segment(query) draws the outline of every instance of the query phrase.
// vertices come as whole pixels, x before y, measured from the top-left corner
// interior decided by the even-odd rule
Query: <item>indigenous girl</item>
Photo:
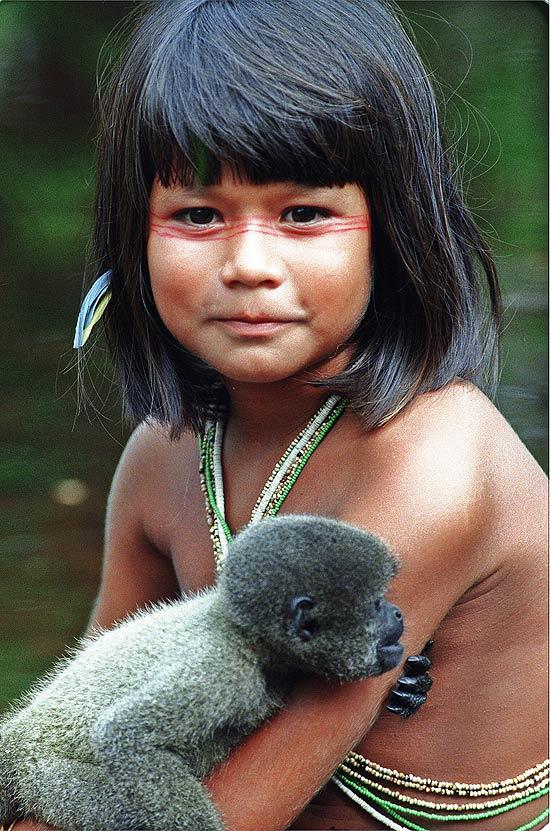
[[[212,585],[232,534],[269,513],[314,513],[339,518],[378,533],[402,559],[390,596],[405,611],[407,655],[418,653],[433,634],[436,683],[425,706],[406,723],[380,708],[400,671],[344,686],[308,679],[298,685],[284,710],[245,741],[205,782],[229,830],[434,828],[506,831],[544,827],[548,778],[545,719],[545,476],[485,393],[494,379],[499,322],[499,289],[491,256],[461,199],[445,152],[437,107],[424,67],[390,8],[378,0],[170,0],[146,9],[103,102],[95,235],[95,288],[77,335],[80,346],[101,311],[128,417],[137,424],[116,472],[108,504],[105,564],[93,624],[106,627],[143,604]],[[18,829],[40,827],[28,819]]]

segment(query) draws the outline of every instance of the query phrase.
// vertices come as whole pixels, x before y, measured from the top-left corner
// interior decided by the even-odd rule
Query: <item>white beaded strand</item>
[[[344,784],[335,777],[332,777],[331,781],[345,793],[350,798],[374,818],[380,822],[387,828],[392,829],[392,831],[410,831],[410,829],[398,824],[388,817],[384,815],[366,802],[359,796],[351,790]]]
[[[253,510],[251,517],[250,524],[254,524],[263,518],[265,509],[269,503],[273,494],[291,466],[292,466],[299,454],[309,441],[315,432],[339,402],[340,398],[335,395],[331,395],[322,407],[314,416],[303,430],[301,436],[290,450],[282,462],[274,477],[269,479],[265,486],[260,499]]]
[[[223,422],[218,419],[215,425],[213,456],[214,493],[217,506],[221,516],[225,519],[225,508],[222,461],[222,450],[224,433]],[[221,560],[224,561],[228,551],[229,545],[225,530],[216,515],[214,513],[214,520],[216,524],[221,547]]]
[[[249,525],[255,524],[264,518],[264,512],[277,488],[304,448],[335,407],[340,403],[341,399],[338,395],[331,395],[285,452],[273,470],[252,513]],[[213,472],[214,495],[219,514],[225,519],[225,510],[222,455],[224,432],[224,426],[222,421],[218,419],[215,423],[215,430],[213,452]],[[227,555],[229,544],[224,528],[218,517],[214,511],[213,520],[216,526],[221,547],[220,562],[224,561]],[[205,436],[212,425],[212,422],[207,422],[205,430]]]

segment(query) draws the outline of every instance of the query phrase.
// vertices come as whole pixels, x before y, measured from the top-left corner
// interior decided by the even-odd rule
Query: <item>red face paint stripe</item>
[[[178,232],[165,229],[160,229],[153,225],[151,226],[151,230],[155,232],[158,236],[179,239],[202,241],[220,241],[230,239],[246,233],[250,230],[254,231],[258,233],[275,237],[293,237],[297,239],[301,237],[305,239],[317,236],[323,236],[331,234],[344,233],[356,230],[368,230],[370,226],[366,224],[340,228],[310,230],[307,234],[303,231],[300,232],[288,233],[272,230],[266,230],[258,228],[245,229],[231,233],[224,233],[220,231],[214,231],[198,233],[180,231]]]
[[[153,222],[150,227],[157,235],[171,238],[219,240],[229,239],[249,231],[282,237],[295,236],[311,237],[356,230],[368,230],[370,226],[369,217],[364,215],[355,215],[342,219],[334,220],[318,226],[306,226],[302,228],[294,226],[288,226],[281,228],[272,223],[252,219],[248,221],[226,222],[223,228],[206,228],[202,230],[198,228],[192,230],[170,221]]]

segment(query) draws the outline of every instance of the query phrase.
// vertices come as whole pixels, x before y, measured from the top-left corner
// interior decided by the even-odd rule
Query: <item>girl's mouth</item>
[[[260,318],[256,319],[234,318],[223,318],[216,321],[232,334],[242,337],[248,338],[253,337],[265,337],[277,334],[290,326],[294,321],[292,320]]]

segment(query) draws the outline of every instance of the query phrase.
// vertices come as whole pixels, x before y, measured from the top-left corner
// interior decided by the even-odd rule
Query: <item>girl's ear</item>
[[[313,633],[317,625],[316,616],[310,612],[315,606],[314,599],[309,596],[299,596],[292,598],[289,604],[289,628],[290,634],[304,641],[309,641],[313,637]]]

